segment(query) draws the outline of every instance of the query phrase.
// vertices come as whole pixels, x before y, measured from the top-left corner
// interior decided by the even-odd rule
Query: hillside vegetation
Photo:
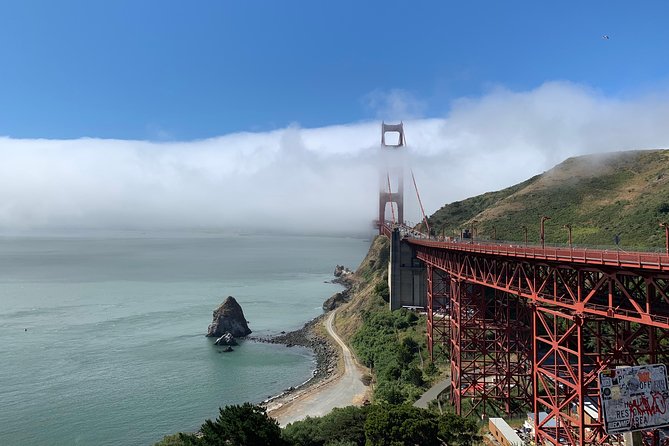
[[[572,225],[573,244],[584,246],[614,246],[614,236],[618,233],[621,249],[664,249],[664,230],[658,224],[669,220],[669,150],[651,150],[621,152],[570,158],[550,170],[511,187],[495,192],[491,192],[445,205],[430,217],[429,221],[434,234],[450,236],[459,235],[462,229],[475,227],[475,236],[480,239],[492,239],[523,242],[525,237],[523,226],[527,227],[528,243],[539,243],[540,216],[552,217],[545,224],[546,244],[567,245],[568,232],[564,225]]]
[[[405,309],[390,312],[388,304],[389,292],[387,282],[387,272],[389,256],[389,241],[386,237],[380,236],[375,238],[366,257],[354,275],[354,284],[351,301],[339,310],[336,323],[338,332],[346,338],[361,363],[371,369],[373,377],[373,402],[380,402],[392,404],[413,403],[429,386],[439,373],[438,366],[429,361],[426,339],[426,323],[425,316],[420,316]]]

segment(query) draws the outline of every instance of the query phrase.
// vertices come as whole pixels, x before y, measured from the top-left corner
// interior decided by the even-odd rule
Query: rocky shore
[[[314,353],[316,361],[316,366],[311,378],[302,384],[285,389],[283,393],[269,398],[263,403],[267,404],[279,398],[285,397],[296,391],[300,390],[331,378],[336,375],[340,353],[334,342],[318,329],[326,317],[327,312],[308,322],[300,329],[289,332],[282,332],[277,336],[261,337],[248,336],[247,339],[258,342],[287,345],[287,347],[298,346],[310,348]],[[348,300],[352,284],[350,276],[352,273],[347,268],[337,265],[332,282],[345,286],[344,290],[335,294],[323,303],[324,311],[329,312],[342,303]],[[332,304],[335,299],[336,303]]]
[[[248,339],[258,342],[287,345],[287,347],[298,346],[310,348],[314,353],[316,361],[316,366],[311,378],[298,386],[291,387],[285,390],[284,394],[331,377],[335,374],[339,357],[339,351],[332,343],[329,338],[319,333],[316,328],[323,320],[325,315],[322,315],[308,322],[300,329],[275,336],[267,337],[249,337]]]

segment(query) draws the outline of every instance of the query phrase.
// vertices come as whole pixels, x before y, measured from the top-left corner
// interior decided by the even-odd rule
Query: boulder
[[[336,265],[334,272],[334,276],[337,278],[343,277],[352,274],[351,270],[342,265]]]
[[[340,292],[336,293],[325,301],[322,306],[325,311],[329,311],[333,310],[342,304],[348,301],[348,291],[347,290]]]
[[[238,345],[238,344],[235,338],[229,332],[224,334],[215,341],[215,345],[220,345],[229,346]]]
[[[232,296],[228,296],[224,302],[213,312],[213,320],[211,326],[209,324],[207,337],[221,337],[228,333],[234,337],[244,337],[252,333],[247,324],[242,308]]]

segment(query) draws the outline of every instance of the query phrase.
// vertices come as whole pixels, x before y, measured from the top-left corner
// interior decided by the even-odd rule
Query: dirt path
[[[349,348],[336,333],[333,326],[336,310],[330,313],[325,322],[325,326],[328,332],[341,348],[344,367],[342,374],[320,384],[293,395],[292,399],[279,407],[269,411],[269,415],[276,419],[281,426],[303,419],[309,416],[322,416],[328,413],[335,407],[343,407],[351,405],[361,405],[365,399],[368,389],[361,381],[362,372]]]

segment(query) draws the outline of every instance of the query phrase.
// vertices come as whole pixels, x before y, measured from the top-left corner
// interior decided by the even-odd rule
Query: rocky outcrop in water
[[[342,285],[345,289],[342,291],[336,293],[323,302],[322,308],[326,311],[331,311],[350,300],[351,292],[353,285],[353,272],[348,268],[342,265],[336,265],[334,273],[335,278],[330,282]]]
[[[342,304],[347,302],[349,299],[349,290],[344,290],[344,291],[336,293],[325,301],[322,306],[325,311],[329,311],[333,310]]]
[[[247,324],[242,308],[232,296],[228,296],[224,302],[213,312],[213,320],[211,326],[209,324],[207,337],[221,337],[228,333],[234,337],[244,337],[252,333]]]
[[[352,274],[352,271],[348,268],[342,265],[336,265],[334,272],[334,274],[335,278],[344,277]]]

